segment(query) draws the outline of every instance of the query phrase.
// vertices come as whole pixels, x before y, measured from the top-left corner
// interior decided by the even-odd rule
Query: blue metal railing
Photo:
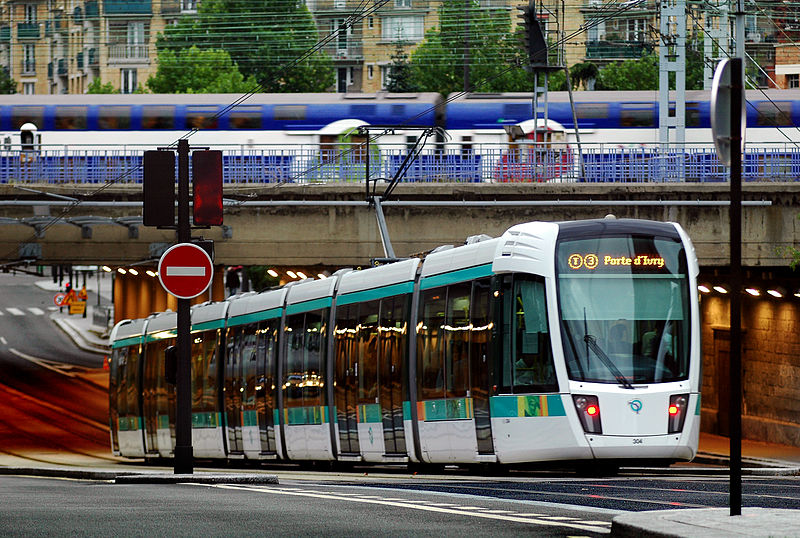
[[[668,148],[633,147],[627,148],[583,145],[580,156],[576,147],[563,145],[558,149],[510,148],[495,144],[483,147],[474,144],[470,151],[453,148],[427,152],[414,159],[400,179],[404,182],[584,182],[641,183],[664,182],[722,182],[728,180],[729,172],[719,161],[715,151],[709,147]],[[143,148],[109,149],[43,148],[24,151],[16,145],[0,150],[0,183],[141,183]],[[363,182],[367,171],[366,152],[350,151],[322,152],[309,146],[283,148],[223,149],[223,177],[226,184]],[[800,148],[789,147],[748,149],[743,160],[743,178],[747,181],[800,181]],[[392,179],[406,157],[405,149],[376,149],[370,152],[369,171],[371,179]]]

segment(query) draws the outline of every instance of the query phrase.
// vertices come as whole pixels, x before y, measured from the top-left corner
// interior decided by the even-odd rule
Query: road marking
[[[16,316],[24,316],[25,314],[23,311],[17,308],[13,307],[7,307],[7,311],[13,315]]]
[[[41,309],[37,307],[29,307],[26,309],[32,313],[32,314],[37,315],[44,315],[45,312]]]
[[[7,340],[3,337],[0,336],[0,343],[4,344],[2,345],[7,345]]]
[[[73,368],[73,366],[46,360],[31,356],[17,350],[13,348],[9,348],[9,351],[15,355],[21,358],[44,368],[57,372],[66,376],[75,378],[76,373],[65,371],[64,368],[71,369]]]
[[[438,506],[442,503],[428,503],[417,501],[396,502],[369,496],[354,497],[322,492],[314,493],[289,489],[252,486],[241,486],[217,484],[203,484],[204,486],[222,489],[247,490],[278,495],[291,495],[321,499],[384,505],[447,514],[515,522],[541,526],[564,527],[603,534],[609,534],[611,529],[588,525],[579,520],[566,522],[549,520],[541,518],[520,517],[516,515],[505,515],[481,511],[467,511],[455,505],[452,509]]]

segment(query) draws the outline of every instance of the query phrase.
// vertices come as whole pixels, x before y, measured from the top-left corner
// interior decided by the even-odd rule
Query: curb
[[[10,475],[111,481],[117,484],[175,484],[182,483],[205,484],[238,484],[261,485],[275,485],[280,484],[277,475],[263,474],[226,474],[214,473],[180,474],[123,472],[103,470],[71,469],[60,468],[6,467],[0,467],[0,475]]]
[[[75,344],[78,347],[84,351],[105,355],[110,352],[110,347],[95,344],[88,341],[68,322],[54,313],[50,318]]]

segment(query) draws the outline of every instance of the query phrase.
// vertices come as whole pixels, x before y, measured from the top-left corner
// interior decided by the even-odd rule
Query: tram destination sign
[[[207,290],[213,277],[213,263],[207,252],[203,248],[191,243],[181,243],[168,248],[160,259],[158,267],[159,280],[166,291],[180,299],[190,299],[198,296]]]

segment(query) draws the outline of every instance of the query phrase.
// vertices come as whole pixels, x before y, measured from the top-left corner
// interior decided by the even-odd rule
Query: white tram
[[[423,260],[412,259],[358,271],[343,270],[326,279],[297,282],[274,290],[237,296],[224,302],[199,305],[192,309],[192,427],[194,455],[201,458],[458,464],[596,460],[611,465],[691,460],[697,452],[700,414],[700,346],[696,255],[688,236],[678,224],[647,221],[607,219],[559,223],[533,222],[512,227],[497,239],[477,237],[464,246],[437,249]],[[175,388],[164,380],[164,350],[176,340],[176,315],[168,311],[142,320],[122,321],[113,329],[110,392],[111,440],[114,454],[131,457],[171,457],[175,439]]]

